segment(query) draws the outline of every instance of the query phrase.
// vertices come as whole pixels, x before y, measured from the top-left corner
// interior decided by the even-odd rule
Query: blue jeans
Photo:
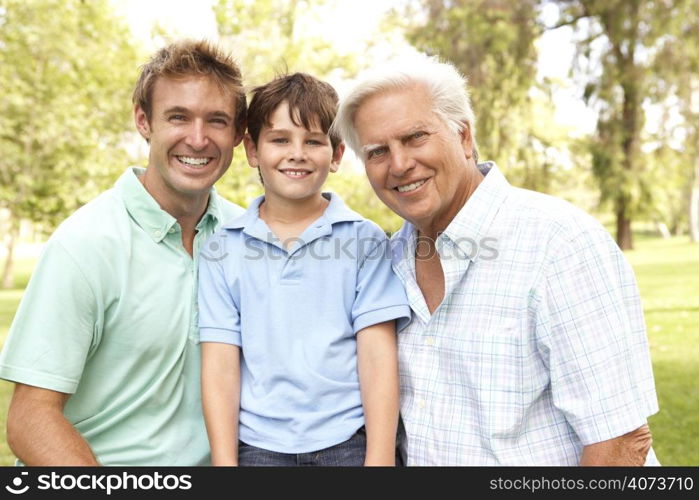
[[[290,454],[271,451],[255,447],[239,441],[239,466],[326,466],[363,466],[366,452],[366,434],[363,426],[352,437],[346,441],[322,450],[306,453]]]

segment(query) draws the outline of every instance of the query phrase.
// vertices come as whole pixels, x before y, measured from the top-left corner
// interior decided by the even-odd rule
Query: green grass
[[[639,236],[636,241],[637,249],[626,254],[636,272],[643,299],[655,377],[661,411],[649,420],[654,439],[654,449],[663,465],[699,465],[699,353],[699,245],[692,245],[684,238],[662,240]],[[32,260],[24,259],[18,261],[15,279],[16,289],[0,291],[0,343],[4,340],[34,263]],[[0,465],[12,465],[15,459],[5,442],[6,411],[13,385],[0,380]]]
[[[650,426],[654,436],[654,449],[663,465],[699,465],[699,375],[699,272],[699,245],[688,243],[686,239],[659,240],[638,238],[637,250],[627,253],[627,257],[635,269],[643,301],[660,408],[660,412],[650,419]]]

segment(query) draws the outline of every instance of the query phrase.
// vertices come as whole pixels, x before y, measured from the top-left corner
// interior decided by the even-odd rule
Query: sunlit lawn
[[[666,240],[638,238],[636,250],[626,254],[636,271],[643,299],[661,411],[650,419],[656,453],[663,465],[699,465],[699,353],[699,246],[688,243],[686,238]],[[0,342],[4,339],[34,262],[30,260],[20,260],[17,267],[16,290],[0,291]],[[5,441],[5,421],[12,385],[0,380],[0,465],[10,465],[15,460]]]

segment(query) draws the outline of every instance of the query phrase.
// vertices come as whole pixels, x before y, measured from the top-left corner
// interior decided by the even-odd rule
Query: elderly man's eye
[[[387,149],[387,148],[382,147],[380,148],[376,148],[371,150],[367,152],[367,158],[368,160],[377,158],[378,157],[386,153]]]

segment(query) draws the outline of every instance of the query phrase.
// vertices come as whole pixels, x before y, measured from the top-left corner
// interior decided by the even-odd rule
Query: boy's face
[[[284,200],[304,201],[319,195],[329,172],[337,172],[345,146],[341,143],[334,152],[330,140],[315,121],[310,130],[294,124],[289,115],[289,104],[285,100],[274,111],[269,119],[270,126],[262,126],[256,146],[250,136],[246,135],[244,143],[250,167],[259,168],[264,182],[266,202],[280,199]]]
[[[207,197],[211,187],[223,174],[231,163],[234,148],[242,138],[242,131],[236,130],[234,119],[235,113],[235,99],[233,95],[223,92],[212,78],[192,76],[180,79],[159,77],[154,86],[152,98],[152,112],[150,121],[138,105],[135,109],[135,119],[138,130],[150,143],[149,163],[146,172],[147,189],[161,204],[176,200],[195,197]]]

